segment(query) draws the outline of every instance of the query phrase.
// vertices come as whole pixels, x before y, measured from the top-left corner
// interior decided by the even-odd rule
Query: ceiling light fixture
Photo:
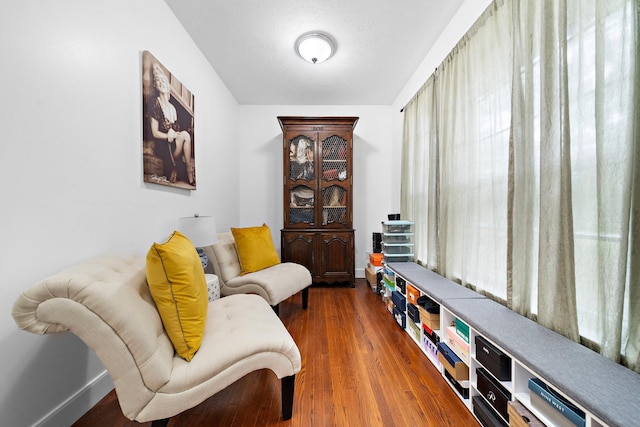
[[[323,62],[330,58],[335,52],[335,45],[332,39],[326,34],[318,32],[304,33],[296,40],[295,49],[298,55],[305,60],[313,64],[318,64]]]

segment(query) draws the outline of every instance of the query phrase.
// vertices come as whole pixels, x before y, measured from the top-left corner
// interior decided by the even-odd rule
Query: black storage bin
[[[475,335],[476,356],[476,360],[482,364],[493,376],[502,381],[511,381],[511,358],[505,354],[480,335]]]
[[[378,270],[380,271],[376,272],[376,292],[377,294],[381,294],[384,287],[383,280],[383,272],[382,270]]]
[[[396,276],[396,283],[395,285],[398,290],[403,294],[406,294],[406,280],[403,278],[399,276]]]
[[[473,406],[473,412],[479,420],[481,424],[485,427],[508,427],[508,424],[497,415],[486,402],[482,397],[478,396],[473,396],[472,400]]]
[[[467,388],[463,387],[457,380],[455,380],[451,374],[446,370],[445,369],[444,374],[446,378],[452,385],[462,397],[462,398],[467,399],[469,398],[469,388]]]
[[[377,232],[373,232],[372,239],[372,244],[373,242],[372,249],[373,253],[380,253],[382,252],[382,248],[381,244],[382,240],[382,233]]]
[[[480,394],[482,394],[489,404],[493,406],[495,409],[503,418],[508,420],[508,403],[511,399],[511,393],[501,384],[494,378],[483,368],[477,368],[476,372],[477,374],[477,388]]]
[[[407,313],[408,315],[414,323],[420,323],[420,317],[418,309],[414,304],[408,303],[407,306]]]
[[[406,297],[396,290],[395,289],[392,293],[392,301],[396,308],[400,311],[404,313],[406,310]]]
[[[440,312],[440,305],[427,296],[425,295],[421,295],[417,300],[417,304],[423,307],[428,313],[435,314],[439,314]]]

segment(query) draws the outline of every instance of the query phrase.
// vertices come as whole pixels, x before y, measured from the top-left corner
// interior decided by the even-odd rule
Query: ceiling
[[[165,0],[239,104],[247,105],[391,105],[464,0],[270,0]],[[309,64],[294,53],[294,44],[298,36],[309,31],[322,31],[332,36],[338,46],[335,55],[323,64]]]

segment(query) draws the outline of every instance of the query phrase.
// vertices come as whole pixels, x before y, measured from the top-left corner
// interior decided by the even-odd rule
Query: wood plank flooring
[[[326,426],[374,426],[479,427],[478,423],[439,373],[408,335],[398,327],[378,296],[374,294],[364,279],[357,279],[355,287],[312,287],[309,291],[309,310],[302,310],[300,294],[280,304],[280,317],[298,345],[302,356],[302,370],[296,377],[293,417],[288,421],[281,420],[280,382],[271,371],[264,370],[251,373],[199,405],[172,418],[169,427],[188,426],[192,427],[205,426],[289,426],[293,427]],[[72,426],[76,427],[111,426],[149,426],[128,420],[122,415],[114,390]]]

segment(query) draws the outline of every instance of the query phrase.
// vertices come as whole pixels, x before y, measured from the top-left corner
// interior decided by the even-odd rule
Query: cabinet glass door
[[[315,187],[316,175],[314,158],[316,145],[314,139],[306,135],[297,135],[289,139],[289,146],[288,171],[287,180],[289,208],[288,225],[292,226],[297,224],[302,225],[315,225],[315,215],[314,211],[315,201]]]
[[[350,175],[348,162],[347,147],[348,141],[340,135],[333,134],[325,137],[321,140],[322,178],[321,176],[322,208],[322,225],[327,226],[333,224],[346,225],[349,221],[348,202],[349,198],[348,191],[350,187]]]

